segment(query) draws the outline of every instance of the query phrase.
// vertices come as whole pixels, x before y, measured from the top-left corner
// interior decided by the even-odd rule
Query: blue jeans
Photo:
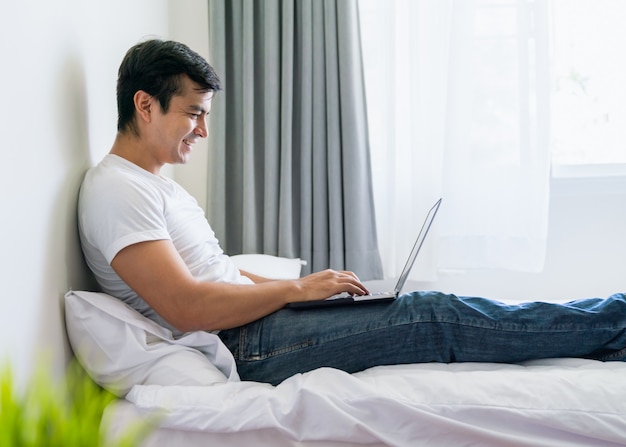
[[[221,331],[219,335],[234,355],[241,379],[277,384],[294,374],[309,371],[319,367],[334,367],[351,373],[379,365],[433,362],[491,362],[512,363],[541,358],[572,357],[622,361],[626,359],[626,294],[616,294],[606,299],[585,299],[562,304],[534,302],[517,305],[510,305],[482,298],[460,297],[434,292],[414,292],[403,296],[392,303],[359,305],[308,310],[283,309],[242,327]]]

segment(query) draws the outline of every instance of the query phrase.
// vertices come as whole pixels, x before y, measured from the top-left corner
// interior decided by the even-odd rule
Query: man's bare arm
[[[250,285],[243,285],[198,281],[191,274],[170,240],[159,240],[139,243],[126,247],[117,254],[111,264],[116,273],[164,319],[181,331],[226,329],[239,326],[258,319],[279,309],[289,302],[322,299],[337,293],[346,292],[357,294],[363,294],[368,292],[355,275],[350,272],[340,272],[332,270],[325,270],[296,280],[264,281]]]
[[[254,274],[251,273],[243,270],[240,270],[241,275],[247,277],[251,280],[256,284],[259,284],[265,282],[273,281],[275,280],[271,279]]]

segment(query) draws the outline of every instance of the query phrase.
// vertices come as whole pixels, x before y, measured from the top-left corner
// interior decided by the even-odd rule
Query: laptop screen
[[[440,198],[429,211],[409,256],[397,283],[394,291],[398,294],[400,293],[406,281],[415,261],[427,235],[441,203],[443,198]]]

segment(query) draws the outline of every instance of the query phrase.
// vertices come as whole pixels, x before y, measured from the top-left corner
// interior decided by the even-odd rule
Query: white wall
[[[57,374],[62,371],[70,352],[65,338],[62,314],[62,297],[69,288],[85,288],[90,286],[78,244],[75,222],[75,207],[78,188],[85,169],[107,152],[114,138],[116,121],[115,88],[117,68],[127,48],[148,35],[167,36],[169,27],[168,18],[169,1],[163,0],[119,0],[97,1],[65,0],[2,0],[0,8],[0,44],[2,51],[0,129],[3,140],[2,174],[0,178],[1,209],[0,232],[4,239],[0,265],[2,290],[0,294],[0,363],[8,359],[19,376],[26,377],[39,358],[48,358]]]

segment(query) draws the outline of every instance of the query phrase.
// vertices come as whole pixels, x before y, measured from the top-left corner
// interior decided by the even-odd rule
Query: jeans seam
[[[264,360],[299,350],[305,348],[311,347],[314,343],[310,340],[285,347],[278,349],[262,354],[245,355],[241,349],[240,351],[239,360],[244,361],[259,361]]]
[[[593,325],[589,326],[573,327],[565,325],[561,325],[540,327],[529,327],[524,324],[515,323],[509,324],[496,323],[492,325],[483,324],[479,321],[462,321],[435,317],[437,318],[426,319],[397,324],[398,326],[425,323],[442,323],[474,328],[511,332],[517,332],[522,331],[530,333],[544,333],[557,332],[564,333],[568,332],[613,330],[620,329],[619,326],[610,327]],[[386,329],[384,327],[374,329]]]
[[[626,347],[618,351],[608,355],[604,356],[598,357],[598,360],[603,361],[610,361],[614,359],[619,360],[626,358]]]
[[[237,350],[237,357],[239,360],[243,360],[244,354],[244,350],[246,346],[246,342],[247,336],[246,338],[247,331],[245,327],[242,327],[239,332],[239,342]]]
[[[245,328],[241,328],[237,359],[243,361],[256,361],[263,360],[309,347],[315,344],[309,339],[305,341],[294,344],[262,354],[254,354],[246,355],[247,339],[247,331]]]
[[[262,356],[263,359],[269,358],[280,355],[285,354],[299,350],[305,348],[310,347],[314,344],[312,340],[306,340],[306,341],[296,344],[291,345],[286,347],[269,352]]]

